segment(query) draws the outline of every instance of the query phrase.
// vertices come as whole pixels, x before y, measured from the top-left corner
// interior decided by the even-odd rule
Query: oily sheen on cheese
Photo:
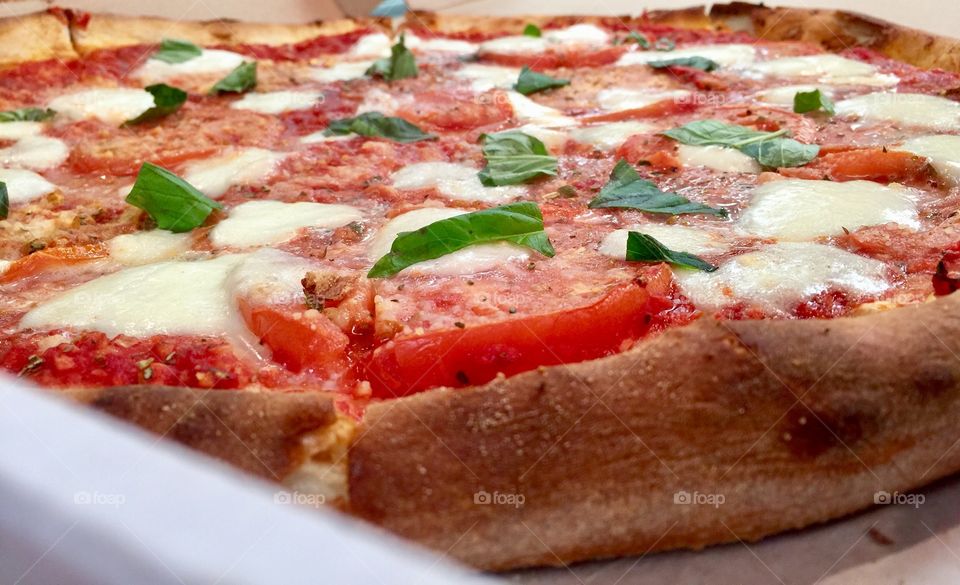
[[[201,55],[179,63],[169,63],[156,59],[147,59],[142,66],[134,72],[134,76],[149,82],[168,81],[186,76],[201,75],[226,74],[244,62],[247,58],[242,55],[230,51],[213,49],[202,49]]]
[[[836,103],[836,114],[843,116],[854,116],[867,121],[883,121],[899,123],[904,126],[916,126],[934,129],[960,129],[960,103],[941,97],[923,94],[907,93],[877,92],[847,99]]]
[[[272,172],[285,155],[260,148],[246,148],[231,151],[216,157],[196,162],[188,166],[184,177],[186,181],[211,198],[217,198],[234,185],[250,184],[263,179]]]
[[[598,249],[600,253],[615,259],[624,259],[629,231],[637,232],[651,236],[662,244],[673,250],[699,255],[707,255],[720,253],[728,249],[717,232],[709,230],[679,225],[655,224],[643,224],[613,231],[604,238]]]
[[[928,135],[910,139],[897,148],[927,158],[940,175],[955,185],[960,184],[960,136],[954,135]]]
[[[308,227],[319,228],[337,228],[359,220],[363,217],[357,209],[347,205],[300,202],[289,203],[266,200],[258,200],[244,203],[230,209],[228,217],[218,223],[210,233],[210,242],[217,247],[232,247],[239,248],[268,245],[285,241],[295,236],[300,229]]]
[[[478,201],[492,203],[500,203],[524,195],[527,190],[521,186],[508,186],[486,187],[480,181],[477,175],[479,170],[468,165],[444,162],[425,162],[406,166],[393,174],[393,186],[398,189],[417,189],[436,188],[441,194],[452,199],[464,201]]]
[[[155,105],[153,95],[143,89],[125,88],[108,88],[106,89],[94,89],[63,95],[53,99],[49,102],[48,107],[56,111],[58,115],[74,120],[91,119],[98,119],[104,122],[118,125],[127,120],[135,118]]]
[[[701,45],[681,48],[671,51],[639,50],[629,52],[620,57],[616,64],[620,66],[626,66],[644,64],[654,61],[695,57],[701,57],[709,59],[724,67],[752,64],[756,57],[756,50],[752,45],[730,43],[718,45]]]

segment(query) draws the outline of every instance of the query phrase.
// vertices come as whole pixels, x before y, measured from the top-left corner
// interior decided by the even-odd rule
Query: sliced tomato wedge
[[[640,108],[636,108],[582,117],[581,122],[585,124],[612,122],[618,121],[642,119],[657,118],[695,111],[698,106],[694,101],[686,99],[665,99]]]
[[[297,372],[308,369],[320,372],[330,372],[344,368],[347,362],[346,351],[350,339],[334,323],[320,312],[288,309],[266,305],[253,306],[244,299],[239,299],[240,311],[248,327],[273,353],[273,359],[292,371]]]
[[[5,284],[36,275],[62,266],[74,264],[108,256],[109,254],[107,247],[102,243],[82,245],[49,248],[38,251],[14,261],[0,277],[0,284]]]
[[[666,298],[652,292],[653,288],[632,281],[614,288],[596,303],[578,308],[456,329],[432,331],[422,335],[397,338],[376,349],[366,371],[375,397],[386,398],[402,396],[438,386],[457,387],[487,382],[500,373],[510,375],[543,366],[583,361],[613,354],[627,348],[648,333],[656,315],[673,305]]]
[[[791,177],[809,179],[819,179],[828,178],[835,181],[870,180],[881,182],[912,182],[928,180],[931,176],[930,166],[925,159],[908,152],[890,151],[879,148],[862,148],[838,152],[829,152],[819,157],[811,163],[803,167],[779,170],[780,174]]]

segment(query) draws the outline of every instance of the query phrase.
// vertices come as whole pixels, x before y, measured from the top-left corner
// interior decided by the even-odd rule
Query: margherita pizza
[[[960,285],[960,43],[844,13],[771,9],[735,4],[631,18],[574,17],[491,19],[412,13],[401,23],[356,20],[298,26],[172,22],[55,11],[0,23],[5,62],[0,74],[0,367],[284,484],[479,567],[500,569],[752,539],[838,517],[872,505],[876,492],[913,489],[959,469],[960,301],[949,294]]]

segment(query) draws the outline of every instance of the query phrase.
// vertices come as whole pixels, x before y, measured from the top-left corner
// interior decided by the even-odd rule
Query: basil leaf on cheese
[[[646,49],[650,49],[650,43],[646,36],[643,35],[632,30],[623,41],[624,44],[632,41],[638,44],[641,48]]]
[[[795,140],[787,138],[774,139],[751,143],[739,148],[742,152],[752,157],[765,167],[777,168],[802,166],[814,159],[819,154],[819,146],[803,144]]]
[[[227,93],[244,93],[254,88],[257,83],[257,61],[251,61],[242,63],[220,80],[211,88],[210,93],[216,95]]]
[[[523,30],[523,35],[538,38],[542,36],[542,31],[536,24],[528,23]]]
[[[635,209],[651,213],[678,215],[683,214],[708,214],[726,217],[726,210],[711,207],[692,201],[675,193],[661,191],[653,182],[641,178],[635,169],[624,160],[620,159],[611,173],[609,181],[587,206],[591,208],[622,208]]]
[[[538,206],[531,202],[517,202],[498,207],[464,214],[440,220],[414,231],[400,233],[393,242],[390,252],[378,260],[367,275],[370,279],[391,276],[412,265],[444,256],[472,245],[497,242],[508,242],[532,249],[548,257],[554,257],[555,251],[544,229],[542,216]]]
[[[701,56],[691,56],[689,57],[683,57],[651,61],[647,63],[651,67],[657,69],[666,68],[676,66],[694,68],[709,72],[713,71],[721,67],[717,62]]]
[[[185,62],[202,55],[202,49],[196,45],[187,41],[172,39],[163,39],[157,51],[152,54],[150,58],[173,64]]]
[[[528,66],[524,66],[521,70],[517,82],[514,86],[515,90],[524,95],[529,95],[541,91],[549,89],[557,88],[569,85],[570,80],[556,78],[532,71]]]
[[[147,212],[154,220],[159,228],[179,233],[189,231],[203,224],[213,210],[223,208],[220,204],[210,199],[194,187],[173,173],[146,161],[140,168],[135,183],[126,198],[126,202]]]
[[[675,251],[668,248],[651,236],[630,230],[627,240],[626,260],[630,261],[651,262],[665,262],[678,267],[691,268],[708,272],[716,271],[717,267],[692,254],[680,251]]]
[[[825,94],[818,89],[807,92],[797,92],[794,96],[794,104],[793,108],[795,113],[804,113],[822,110],[830,115],[835,115],[835,106],[833,101]]]
[[[123,125],[127,126],[155,120],[165,117],[177,111],[186,102],[188,95],[186,91],[161,83],[148,86],[143,89],[153,95],[154,102],[154,106],[148,109],[135,118],[125,121]]]
[[[388,117],[378,112],[366,112],[355,117],[331,121],[323,133],[328,136],[355,134],[363,136],[384,138],[398,142],[405,143],[434,139],[435,135],[424,133],[421,129],[402,118],[396,117]]]
[[[0,181],[0,220],[7,219],[9,212],[9,199],[7,187],[5,182]]]
[[[482,184],[486,186],[497,186],[521,184],[540,177],[557,175],[557,159],[549,154],[543,142],[532,136],[516,131],[507,131],[494,134],[481,135],[482,151],[487,163],[478,175]]]
[[[398,42],[391,47],[391,56],[386,58],[375,61],[367,70],[365,74],[376,77],[380,77],[387,81],[393,81],[408,78],[415,78],[418,74],[418,68],[413,54],[405,45],[404,35],[401,34]]]
[[[676,43],[672,40],[665,37],[661,37],[656,40],[652,46],[653,50],[666,52],[674,50],[676,47]]]
[[[54,110],[47,108],[28,107],[14,110],[0,112],[0,123],[20,121],[44,121],[53,117],[56,113]]]

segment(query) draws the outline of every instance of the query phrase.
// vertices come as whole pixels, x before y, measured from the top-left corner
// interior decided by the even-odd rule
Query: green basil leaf
[[[528,23],[523,30],[523,36],[537,37],[538,38],[542,36],[542,31],[536,24]]]
[[[821,109],[830,115],[835,115],[835,106],[833,101],[825,94],[818,89],[807,92],[797,92],[794,96],[794,113],[804,113],[816,111]]]
[[[210,93],[214,95],[218,95],[224,93],[244,93],[254,88],[257,83],[257,61],[251,61],[242,63],[220,80],[211,88]]]
[[[531,70],[528,66],[524,66],[519,74],[517,83],[514,86],[515,90],[524,95],[529,95],[544,90],[561,87],[569,85],[570,81],[565,79],[554,78],[550,76],[538,73]]]
[[[646,36],[636,32],[631,31],[623,41],[625,43],[632,41],[638,44],[641,48],[648,49],[650,48],[650,43]]]
[[[677,58],[652,61],[646,63],[651,67],[657,69],[677,66],[694,68],[709,72],[717,69],[721,66],[717,62],[700,56],[690,56]]]
[[[7,187],[5,182],[0,181],[0,220],[7,219],[9,212],[9,199]]]
[[[627,161],[620,159],[611,173],[609,181],[587,206],[591,208],[620,208],[637,209],[645,212],[676,215],[683,214],[709,214],[723,217],[727,216],[727,211],[692,201],[675,193],[661,191],[653,182],[641,178],[639,174]]]
[[[653,45],[652,48],[657,51],[673,51],[676,47],[676,43],[672,40],[665,37],[661,37],[656,40]]]
[[[191,42],[173,39],[163,39],[158,50],[152,54],[150,58],[173,64],[185,62],[200,56],[202,53],[202,49]]]
[[[717,120],[708,119],[691,122],[683,126],[665,131],[663,134],[683,144],[701,146],[716,145],[737,148],[755,142],[772,139],[786,134],[787,130],[781,130],[777,132],[764,132],[738,125],[725,123]]]
[[[802,166],[814,159],[819,154],[819,146],[803,144],[792,139],[786,138],[777,138],[748,144],[740,148],[742,152],[754,158],[765,167],[777,168]]]
[[[173,173],[146,161],[140,168],[135,183],[126,198],[126,202],[147,212],[154,220],[159,228],[179,233],[189,231],[203,224],[213,209],[223,208],[220,204],[210,199],[194,187]]]
[[[557,159],[549,154],[544,144],[538,138],[516,131],[507,131],[494,134],[481,135],[482,151],[487,163],[478,175],[482,184],[486,186],[497,186],[521,184],[540,177],[557,175]]]
[[[653,262],[665,262],[678,267],[691,268],[709,272],[716,271],[717,267],[692,254],[680,251],[671,250],[651,236],[630,230],[627,240],[626,260],[630,261]]]
[[[14,110],[0,112],[0,123],[19,121],[44,121],[52,117],[57,113],[53,109],[43,108],[28,107]]]
[[[401,35],[398,42],[391,47],[391,57],[378,60],[366,70],[366,74],[371,76],[380,77],[387,81],[393,81],[408,78],[415,78],[418,74],[418,68],[413,54],[405,45],[404,35]]]
[[[367,274],[370,279],[391,276],[411,265],[441,257],[472,245],[497,242],[509,242],[535,250],[548,257],[554,257],[555,251],[544,229],[542,216],[538,206],[531,202],[517,202],[494,208],[473,212],[440,220],[414,231],[400,233],[394,241],[388,254],[379,259]]]
[[[424,133],[421,129],[402,118],[396,117],[388,117],[378,112],[366,112],[355,117],[331,121],[323,133],[328,136],[355,134],[363,136],[384,138],[398,142],[405,143],[435,139],[435,135]]]
[[[133,125],[155,120],[165,117],[177,111],[186,102],[188,95],[186,91],[161,83],[148,86],[144,88],[145,90],[153,95],[155,105],[134,118],[124,122],[124,126]]]

